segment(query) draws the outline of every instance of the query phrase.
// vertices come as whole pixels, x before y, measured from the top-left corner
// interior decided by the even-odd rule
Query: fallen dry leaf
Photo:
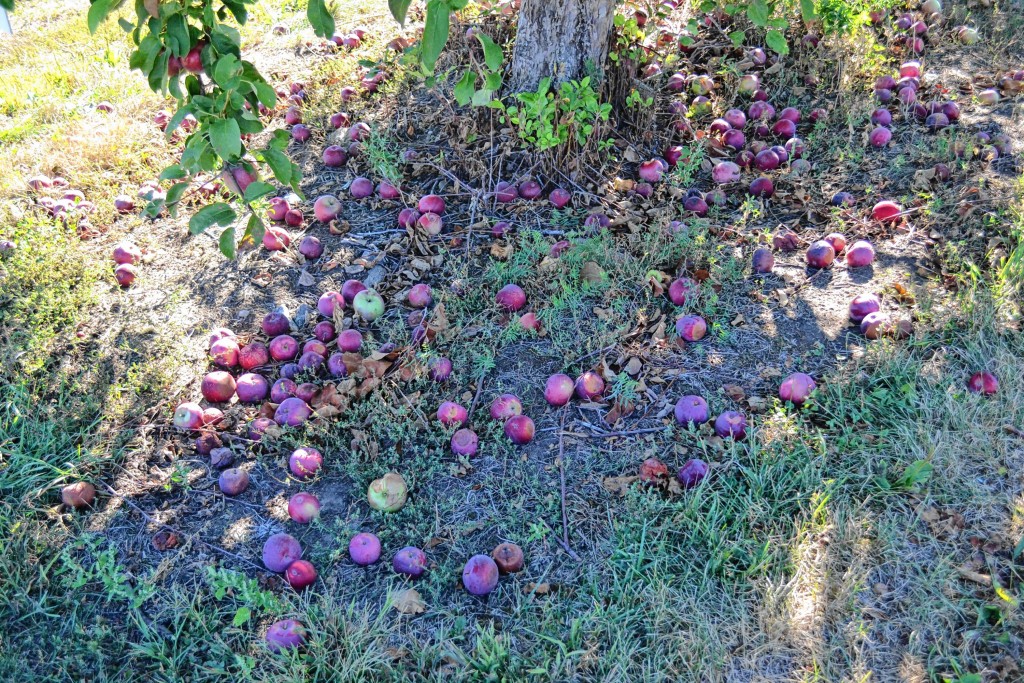
[[[315,278],[307,271],[303,270],[300,275],[297,282],[299,286],[310,287],[316,284]]]
[[[609,493],[624,496],[627,492],[631,484],[640,478],[637,476],[621,476],[617,477],[608,477],[603,480],[602,484]]]
[[[410,615],[423,614],[426,610],[426,606],[419,593],[414,589],[410,588],[397,593],[394,598],[394,606],[400,613]]]

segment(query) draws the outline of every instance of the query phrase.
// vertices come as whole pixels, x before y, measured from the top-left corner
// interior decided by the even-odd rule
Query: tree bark
[[[579,79],[592,72],[601,73],[608,54],[609,41],[614,19],[615,0],[522,0],[511,67],[510,82],[513,91],[535,90],[540,80],[549,76],[556,85],[568,80]]]

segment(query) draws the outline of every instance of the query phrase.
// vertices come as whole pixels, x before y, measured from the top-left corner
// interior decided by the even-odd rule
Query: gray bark
[[[615,0],[522,0],[511,68],[510,81],[513,91],[535,90],[540,80],[551,76],[553,85],[588,75],[588,69],[602,70],[607,55],[615,11]]]

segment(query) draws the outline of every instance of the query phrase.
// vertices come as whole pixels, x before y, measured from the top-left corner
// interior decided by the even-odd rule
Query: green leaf
[[[785,55],[789,54],[789,48],[783,33],[775,29],[767,31],[765,44],[771,49],[780,55]]]
[[[266,229],[263,223],[255,213],[251,213],[245,232],[240,241],[240,245],[253,246],[262,241]]]
[[[184,169],[177,163],[166,168],[160,173],[159,178],[161,180],[175,180],[183,178],[187,175]]]
[[[421,45],[421,60],[425,69],[432,72],[438,58],[448,38],[449,30],[449,13],[448,6],[441,0],[429,0]]]
[[[500,72],[491,72],[486,75],[484,88],[489,90],[496,91],[500,89],[502,84],[502,77]]]
[[[190,184],[187,182],[175,183],[167,192],[165,202],[168,206],[173,207],[180,201],[185,191],[189,188]]]
[[[482,89],[475,92],[472,97],[472,105],[479,107],[486,106],[490,101],[493,95],[493,91],[486,89]]]
[[[268,146],[263,150],[262,155],[263,159],[270,167],[276,179],[283,184],[290,184],[292,177],[292,164],[289,158],[286,154],[276,147]]]
[[[275,89],[265,82],[253,82],[252,86],[260,102],[265,106],[271,109],[273,109],[276,103],[276,94]]]
[[[224,226],[228,225],[237,219],[237,215],[233,208],[227,203],[219,202],[204,207],[194,214],[189,222],[189,230],[191,234],[196,235],[202,233],[208,228],[215,224]]]
[[[411,0],[388,0],[388,5],[392,15],[398,23],[404,27],[409,7],[411,4]]]
[[[765,0],[753,0],[747,7],[747,15],[751,22],[756,26],[763,27],[767,24],[770,13],[770,11]]]
[[[501,67],[503,59],[503,53],[501,47],[496,44],[489,36],[481,32],[476,32],[476,36],[483,46],[485,63],[490,71],[498,71]]]
[[[234,259],[236,255],[236,246],[235,231],[234,227],[229,227],[222,232],[219,238],[219,247],[223,255],[227,258]],[[248,607],[243,607],[238,610],[235,616],[234,622],[236,626],[248,620],[250,613]],[[243,610],[246,612],[242,617]]]
[[[209,133],[211,145],[220,158],[226,161],[230,161],[240,156],[241,152],[241,135],[237,121],[232,118],[214,120],[210,127]]]
[[[228,54],[219,58],[214,66],[213,75],[213,79],[219,84],[223,86],[228,81],[241,72],[241,66],[238,59],[233,54]]]
[[[736,48],[740,47],[744,42],[746,38],[745,32],[741,31],[733,31],[728,34],[730,39],[733,43]]]
[[[90,7],[87,14],[87,22],[90,33],[95,34],[100,24],[106,19],[112,8],[113,0],[92,0]]]
[[[454,88],[453,95],[460,106],[466,106],[472,99],[475,91],[476,75],[472,70],[467,70],[463,75]]]
[[[325,0],[308,0],[307,11],[307,17],[315,32],[319,36],[325,38],[329,38],[335,33],[335,21],[333,16],[326,6]]]
[[[129,21],[123,18],[119,18],[118,21],[119,26],[127,33],[132,32],[136,26]],[[0,0],[0,5],[2,5],[2,0]]]
[[[175,56],[183,57],[188,53],[192,46],[186,19],[183,14],[177,13],[168,17],[165,23],[166,31],[166,44]]]
[[[180,107],[174,114],[169,121],[165,129],[165,136],[170,140],[175,131],[190,112],[189,107]]]
[[[815,8],[814,0],[800,0],[800,4],[802,17],[805,22],[813,21],[818,18],[818,15]]]
[[[246,202],[251,202],[259,198],[275,192],[275,187],[268,183],[261,181],[254,181],[248,185],[242,196]]]

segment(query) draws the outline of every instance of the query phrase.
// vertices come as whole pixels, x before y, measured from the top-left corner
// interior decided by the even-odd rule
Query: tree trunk
[[[600,74],[607,56],[614,16],[615,0],[522,0],[516,40],[512,59],[510,83],[513,91],[535,90],[540,80],[550,76],[553,84],[581,78],[592,71]]]

